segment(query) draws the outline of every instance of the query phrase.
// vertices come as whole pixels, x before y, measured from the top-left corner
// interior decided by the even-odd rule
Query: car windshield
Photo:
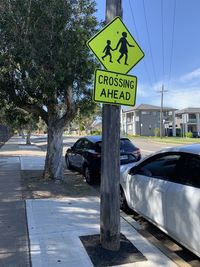
[[[131,152],[136,150],[136,148],[130,140],[126,138],[121,138],[120,141],[120,152]],[[101,152],[101,150],[102,142],[100,141],[101,142],[97,142],[96,145],[96,150],[97,152]]]
[[[125,139],[120,139],[120,148],[121,152],[130,152],[136,150],[136,148],[133,144],[129,139],[127,139],[123,138]]]

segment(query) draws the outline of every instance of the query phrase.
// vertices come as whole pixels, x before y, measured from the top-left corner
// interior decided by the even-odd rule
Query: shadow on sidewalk
[[[94,196],[98,196],[98,189],[87,184],[84,179],[82,175],[76,172],[72,172],[65,169],[64,176],[64,181],[60,184],[56,184],[54,180],[45,180],[42,178],[43,172],[42,170],[23,170],[21,172],[22,194],[23,199],[49,198],[77,197]]]

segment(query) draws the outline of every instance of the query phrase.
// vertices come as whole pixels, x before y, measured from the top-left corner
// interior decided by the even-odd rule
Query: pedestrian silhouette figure
[[[110,45],[111,45],[111,41],[109,40],[107,40],[107,44],[104,49],[103,52],[104,53],[105,51],[105,55],[102,57],[103,61],[105,57],[109,56],[110,58],[110,62],[114,62],[112,61],[112,57],[111,50],[114,51],[114,49],[112,49]]]
[[[127,40],[126,37],[127,39],[127,34],[128,33],[124,32],[123,31],[122,36],[119,41],[115,49],[113,50],[117,50],[120,45],[120,47],[119,52],[121,53],[118,59],[117,60],[119,64],[121,59],[125,54],[125,63],[123,64],[128,65],[127,63],[128,57],[128,47],[126,46],[133,47],[134,47],[134,45],[130,45]]]

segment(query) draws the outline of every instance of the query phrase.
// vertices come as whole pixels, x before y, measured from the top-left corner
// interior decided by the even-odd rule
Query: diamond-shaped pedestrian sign
[[[119,16],[117,17],[109,23],[103,28],[87,42],[88,45],[97,58],[107,70],[125,74],[129,72],[144,56],[144,53],[139,46],[122,21]]]

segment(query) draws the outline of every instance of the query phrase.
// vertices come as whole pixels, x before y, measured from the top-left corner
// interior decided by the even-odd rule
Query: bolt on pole
[[[120,246],[120,203],[119,199],[120,179],[120,106],[114,105],[110,105],[104,104],[102,114],[102,151],[101,174],[101,187],[100,191],[101,197],[100,220],[100,239],[102,247],[106,249],[115,251],[119,250]],[[121,0],[106,0],[106,23],[110,22],[114,17],[118,16],[122,17],[122,13]]]

